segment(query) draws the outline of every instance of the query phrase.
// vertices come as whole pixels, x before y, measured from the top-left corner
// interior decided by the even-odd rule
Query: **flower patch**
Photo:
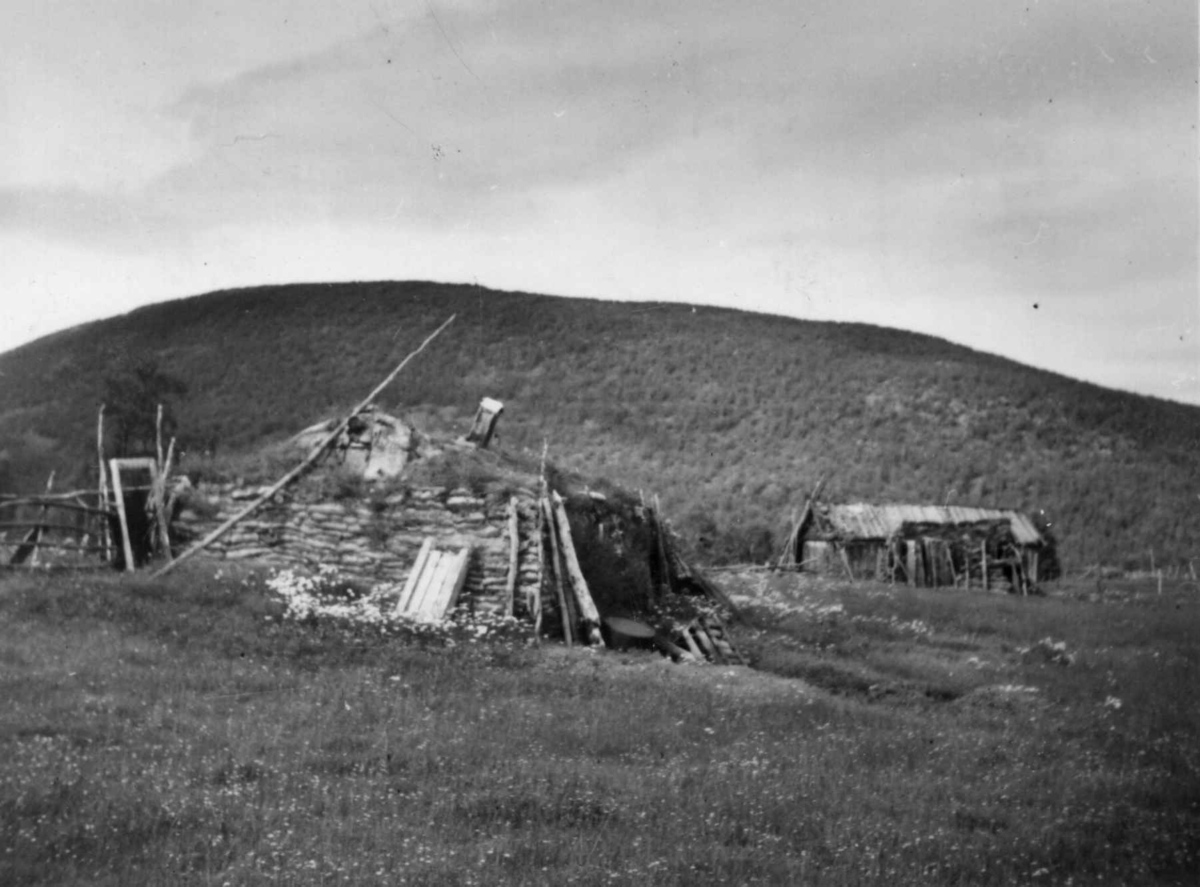
[[[531,627],[512,616],[464,605],[455,608],[439,621],[424,620],[395,611],[400,588],[386,584],[368,588],[346,577],[335,567],[324,565],[311,574],[290,568],[274,572],[266,580],[266,586],[285,606],[282,618],[285,622],[326,625],[436,643],[451,647],[457,644],[497,641],[529,641],[533,635]]]

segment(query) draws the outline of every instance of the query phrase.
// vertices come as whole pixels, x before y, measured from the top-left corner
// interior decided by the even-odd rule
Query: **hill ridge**
[[[1200,490],[1200,408],[1102,387],[924,334],[866,324],[786,318],[725,307],[668,302],[632,303],[498,291],[471,284],[378,281],[255,286],[185,297],[61,331],[0,355],[0,485],[35,487],[56,467],[61,478],[94,464],[94,414],[114,365],[144,356],[189,384],[189,394],[177,403],[181,439],[190,450],[242,451],[275,440],[349,406],[404,353],[452,312],[457,322],[380,399],[381,406],[435,426],[464,427],[482,395],[507,402],[498,447],[539,452],[544,438],[560,464],[660,494],[667,512],[699,555],[718,560],[765,557],[820,474],[829,474],[829,498],[878,502],[944,502],[1047,511],[1067,568],[1101,561],[1136,566],[1189,560],[1200,546],[1196,495]]]

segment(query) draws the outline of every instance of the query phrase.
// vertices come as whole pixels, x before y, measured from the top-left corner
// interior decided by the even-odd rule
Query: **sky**
[[[727,1],[347,0],[7,0],[0,44],[0,352],[59,329],[153,302],[235,286],[310,281],[429,279],[560,295],[724,305],[809,319],[859,321],[923,332],[1107,386],[1200,404],[1200,280],[1198,276],[1197,7],[1193,0],[759,0]]]

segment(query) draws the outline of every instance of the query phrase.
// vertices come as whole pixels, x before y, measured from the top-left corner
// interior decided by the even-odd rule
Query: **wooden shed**
[[[1043,576],[1038,561],[1048,543],[1029,516],[1016,510],[953,506],[851,503],[841,504],[810,501],[788,538],[779,566],[857,579],[874,579],[920,586],[953,586],[1029,593]]]

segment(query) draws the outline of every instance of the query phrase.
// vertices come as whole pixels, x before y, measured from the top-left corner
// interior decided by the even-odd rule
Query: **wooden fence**
[[[115,514],[96,491],[76,491],[65,493],[28,496],[0,494],[0,568],[25,569],[47,567],[66,569],[110,568],[116,553],[111,522]]]

